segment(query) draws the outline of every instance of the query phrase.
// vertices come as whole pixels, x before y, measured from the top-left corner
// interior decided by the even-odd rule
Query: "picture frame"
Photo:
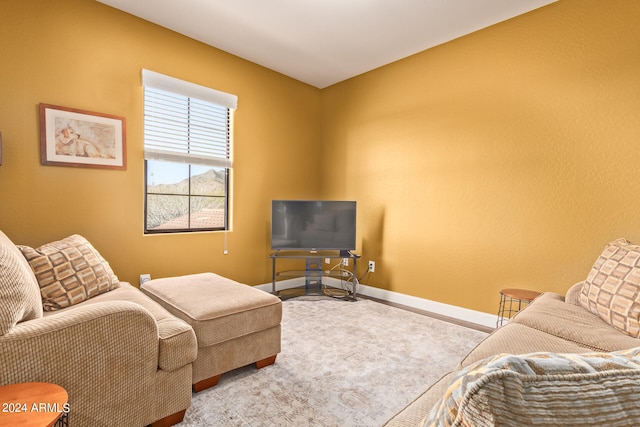
[[[122,170],[126,169],[126,152],[125,117],[41,103],[39,106],[40,124],[41,164],[46,165],[76,167],[117,169]]]

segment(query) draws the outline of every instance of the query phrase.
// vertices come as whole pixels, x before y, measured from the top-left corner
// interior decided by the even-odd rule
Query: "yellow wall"
[[[375,259],[377,270],[366,283],[394,291],[491,313],[497,312],[498,290],[509,286],[561,292],[584,277],[607,241],[623,236],[640,243],[640,80],[640,1],[561,0],[556,3],[323,90],[323,149],[326,168],[324,197],[358,199],[361,248],[364,260]]]
[[[632,0],[564,0],[373,71],[321,91],[91,0],[27,0],[0,2],[0,50],[4,64],[0,69],[0,128],[3,138],[3,163],[0,167],[0,229],[17,243],[37,245],[75,233],[83,234],[102,252],[122,279],[137,283],[139,273],[165,276],[210,270],[253,285],[270,281],[268,229],[271,198],[341,198],[358,200],[359,249],[365,260],[376,260],[377,268],[366,284],[490,313],[497,311],[497,290],[509,286],[562,292],[585,275],[606,241],[622,236],[640,242],[640,180],[638,176],[640,129],[640,35],[636,25],[640,17],[640,3]],[[223,233],[143,236],[142,90],[139,79],[142,67],[239,95],[239,107],[235,115],[234,231],[228,234],[229,255],[223,255]],[[41,102],[125,116],[127,120],[127,171],[40,166],[37,105]]]
[[[0,48],[3,64],[0,68],[0,129],[3,139],[3,153],[0,169],[0,227],[14,242],[35,246],[76,233],[86,236],[109,262],[120,278],[137,284],[140,273],[150,273],[156,277],[205,271],[213,271],[250,284],[266,283],[270,276],[268,224],[271,198],[318,197],[320,185],[316,158],[319,154],[319,90],[91,0],[24,0],[0,2]],[[238,95],[240,103],[235,115],[235,158],[233,204],[233,232],[228,233],[229,255],[223,255],[223,233],[202,233],[143,236],[143,104],[140,71],[142,67]],[[127,171],[49,166],[40,165],[38,110],[39,102],[117,115],[126,117]]]

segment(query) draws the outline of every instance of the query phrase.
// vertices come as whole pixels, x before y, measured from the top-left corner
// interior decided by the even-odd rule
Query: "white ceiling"
[[[323,88],[451,40],[554,2],[557,0],[262,0],[97,0],[106,4],[319,88]]]

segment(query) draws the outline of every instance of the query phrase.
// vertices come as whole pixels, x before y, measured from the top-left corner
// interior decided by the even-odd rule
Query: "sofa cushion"
[[[7,236],[0,231],[0,335],[4,335],[12,329],[19,322],[42,317],[43,313],[41,300],[37,281],[31,269],[20,252]]]
[[[36,249],[26,246],[18,246],[29,263],[38,281],[44,310],[49,311],[60,309],[79,303],[97,295],[107,292],[119,286],[119,281],[107,262],[85,238],[79,235],[73,235],[62,240],[49,243]]]
[[[637,396],[640,391],[640,347],[613,353],[557,354],[553,353],[535,353],[523,355],[500,354],[478,362],[460,371],[451,381],[450,386],[425,419],[422,425],[431,426],[471,425],[476,426],[515,425],[573,425],[590,426],[613,425],[636,425],[640,420],[640,408],[637,403]]]
[[[508,324],[496,330],[481,342],[461,360],[458,367],[465,367],[499,353],[504,353],[523,354],[542,351],[546,352],[569,353],[580,353],[594,350],[593,349],[549,334],[545,332],[521,324],[513,323],[512,319]]]
[[[173,315],[143,293],[139,289],[127,282],[120,282],[119,287],[109,292],[101,294],[81,303],[82,306],[98,303],[116,301],[130,301],[142,306],[150,312],[157,321],[169,318],[176,318]],[[44,317],[55,315],[57,312],[45,312]],[[73,306],[59,310],[73,310]]]
[[[634,337],[639,337],[640,330],[640,246],[632,244],[624,239],[619,239],[608,244],[596,261],[589,273],[582,288],[580,299],[581,305],[614,327]]]
[[[616,329],[596,315],[582,307],[565,302],[559,294],[551,293],[544,293],[523,310],[510,320],[510,324],[521,324],[533,328],[593,350],[607,352],[631,348],[640,346],[640,340],[630,336]],[[548,351],[575,352],[575,350],[558,350],[539,347],[528,351]],[[508,349],[503,349],[498,352],[514,352]]]

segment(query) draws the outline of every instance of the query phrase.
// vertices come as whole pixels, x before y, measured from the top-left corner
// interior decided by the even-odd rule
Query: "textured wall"
[[[3,161],[0,167],[0,228],[15,242],[31,245],[38,245],[76,233],[84,234],[110,262],[121,279],[138,283],[139,273],[151,273],[154,277],[212,271],[252,284],[265,283],[270,276],[268,225],[271,199],[313,197],[319,193],[318,142],[319,90],[91,0],[26,0],[0,2],[0,49],[4,63],[0,70],[0,131],[3,137]],[[239,106],[235,115],[235,164],[233,186],[233,232],[228,233],[229,255],[223,255],[224,233],[194,233],[178,235],[143,236],[143,103],[140,73],[142,67],[239,95]],[[127,171],[40,166],[38,107],[40,102],[124,116],[127,128]]]
[[[323,130],[325,160],[330,166],[326,175],[325,196],[359,201],[359,232],[364,259],[377,260],[377,271],[367,280],[369,285],[495,314],[499,288],[516,287],[563,292],[572,284],[585,278],[596,256],[608,241],[621,236],[640,243],[640,176],[637,169],[640,162],[640,32],[636,29],[640,16],[640,1],[562,0],[551,5],[421,53],[334,86],[322,92],[324,113]]]
[[[573,283],[583,278],[605,242],[621,236],[640,242],[638,155],[640,96],[640,34],[635,27],[640,15],[640,3],[632,0],[564,0],[320,91],[91,0],[1,2],[0,48],[5,64],[0,70],[0,130],[3,136],[3,163],[0,167],[0,228],[16,242],[36,245],[74,233],[84,234],[107,257],[121,278],[135,282],[140,272],[160,276],[212,270],[252,284],[269,282],[268,239],[269,203],[272,198],[341,198],[358,200],[360,249],[365,259],[377,260],[377,271],[367,281],[371,285],[490,313],[496,312],[498,289],[515,286],[563,292]],[[234,231],[228,235],[229,255],[222,255],[224,237],[220,232],[167,236],[143,236],[142,92],[139,70],[144,67],[239,95],[235,124]],[[40,166],[37,105],[42,102],[126,116],[128,170],[120,171]]]

